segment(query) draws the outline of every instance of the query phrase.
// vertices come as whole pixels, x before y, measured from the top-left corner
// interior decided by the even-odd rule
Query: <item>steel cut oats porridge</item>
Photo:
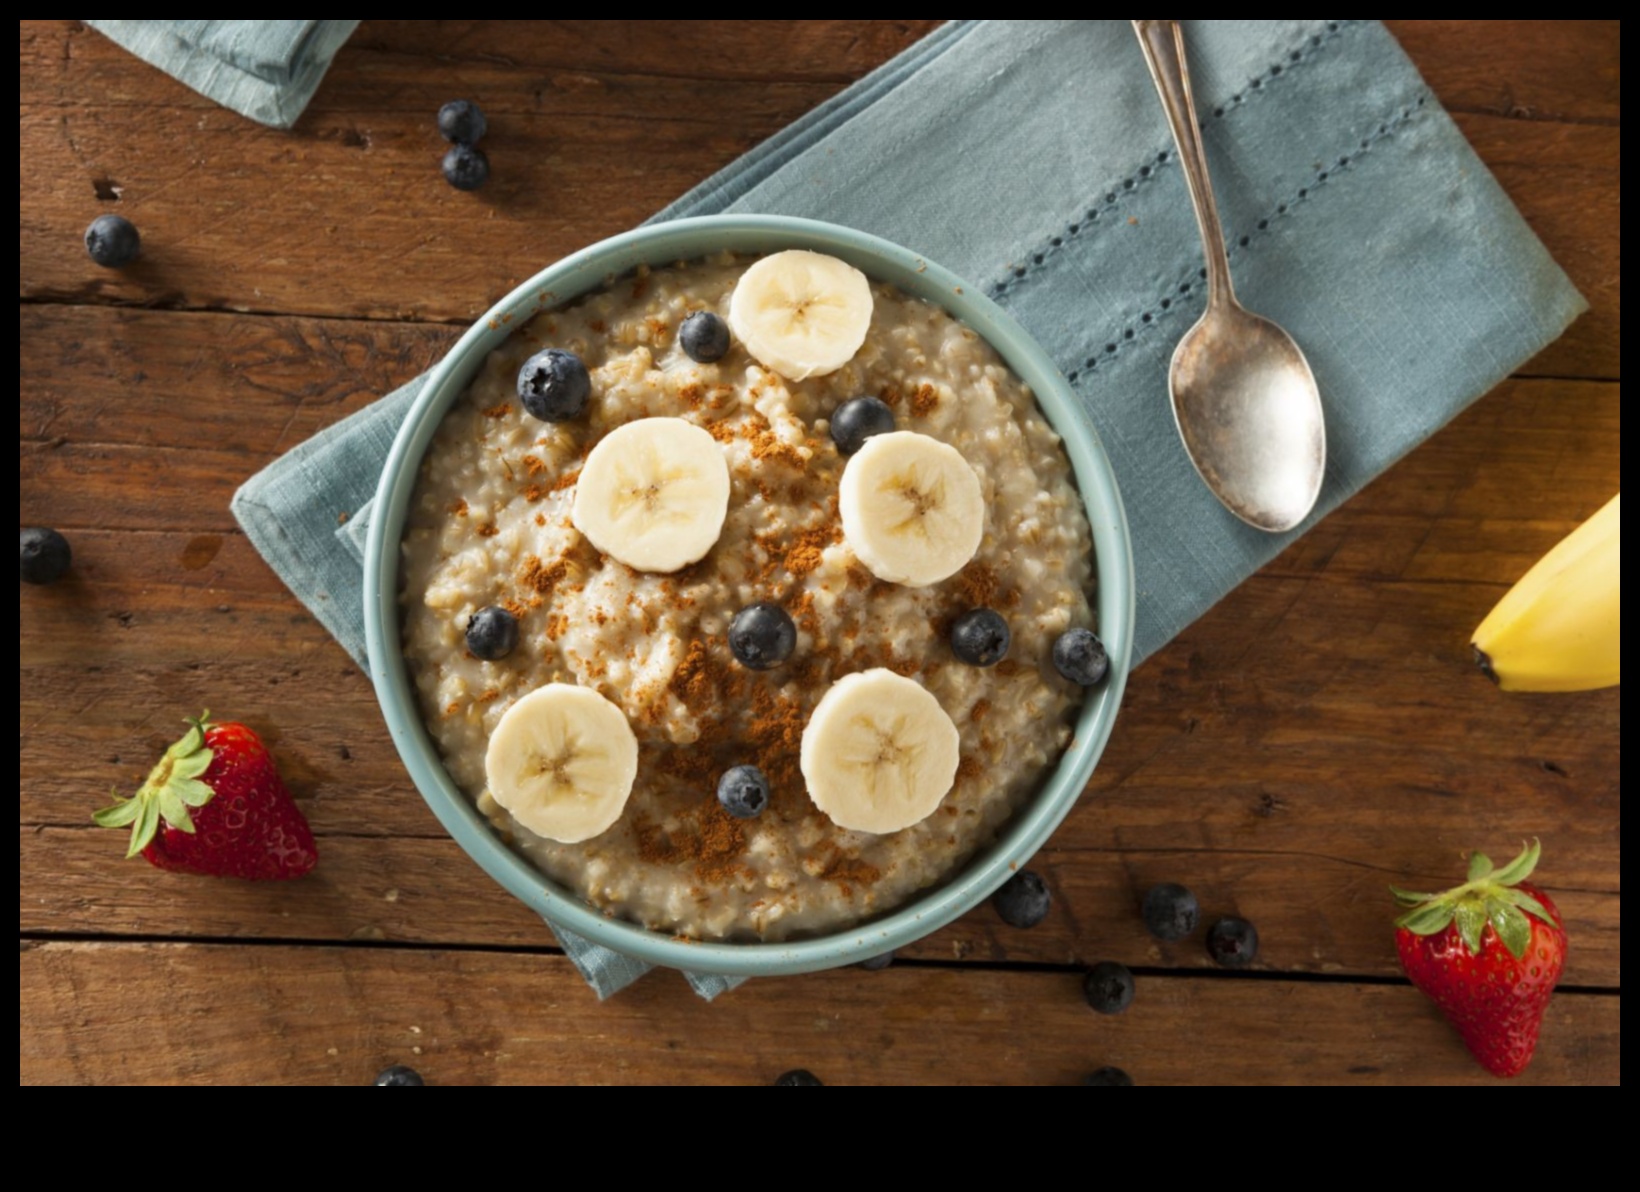
[[[953,873],[1004,826],[1056,766],[1084,691],[1057,673],[1049,653],[1064,630],[1092,626],[1091,536],[1063,448],[1024,385],[978,335],[936,306],[872,281],[870,326],[853,358],[829,374],[791,382],[755,361],[737,337],[718,363],[696,363],[678,344],[680,323],[696,310],[728,315],[733,290],[755,258],[729,255],[636,273],[523,325],[494,353],[445,418],[423,461],[402,546],[403,648],[426,724],[454,780],[512,845],[550,877],[608,915],[700,940],[777,940],[834,930],[891,910]],[[846,463],[829,434],[832,413],[857,396],[876,395],[893,411],[894,425],[953,446],[979,479],[984,532],[970,562],[950,578],[918,588],[879,580],[845,540],[837,495]],[[806,723],[836,679],[879,668],[921,683],[955,724],[960,746],[954,783],[930,816],[881,836],[840,827],[812,801],[798,760]],[[637,571],[596,550],[571,521],[578,479],[593,447],[610,432],[644,418],[679,418],[708,432],[727,464],[730,492],[720,536],[702,558],[668,575]],[[526,829],[489,793],[485,752],[502,717],[518,700],[554,682],[592,689],[623,711],[638,744],[637,778],[618,820],[591,838],[565,845]],[[543,422],[522,410],[515,387],[521,365],[545,347],[575,353],[591,375],[586,412],[566,422]],[[780,605],[796,624],[796,646],[784,664],[756,671],[735,660],[726,641],[731,617],[757,601]],[[989,667],[959,661],[948,638],[955,619],[976,607],[997,610],[1012,633],[1005,659]],[[737,765],[757,765],[768,778],[768,804],[755,818],[735,818],[717,800],[718,777]],[[495,662],[475,657],[464,636],[471,617],[493,605],[517,619],[517,647]]]

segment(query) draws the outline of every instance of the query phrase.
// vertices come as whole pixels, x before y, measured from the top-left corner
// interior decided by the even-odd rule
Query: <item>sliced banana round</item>
[[[704,557],[721,535],[730,493],[730,474],[721,448],[707,431],[680,418],[653,417],[628,423],[607,434],[590,452],[579,474],[571,515],[574,526],[599,550],[636,570],[668,574]]]
[[[863,345],[873,313],[873,301],[866,275],[838,258],[806,250],[788,250],[764,257],[749,267],[739,280],[730,300],[729,322],[734,335],[762,365],[793,381],[829,374],[847,363]]]
[[[878,834],[897,832],[929,816],[953,786],[959,763],[959,732],[936,698],[920,684],[882,667],[849,675],[837,680],[820,700],[804,729],[800,751],[800,764],[811,800],[837,825],[846,829]]]
[[[486,756],[486,773],[490,795],[521,825],[540,836],[563,843],[575,843],[596,837],[620,819],[638,770],[638,742],[621,708],[593,690],[569,684],[551,683],[532,691],[507,709],[491,735]]]
[[[985,511],[982,487],[977,475],[956,448],[921,433],[901,431],[871,436],[845,466],[839,489],[840,513],[845,539],[860,561],[880,580],[918,587],[940,582],[965,567],[977,550],[983,538]]]

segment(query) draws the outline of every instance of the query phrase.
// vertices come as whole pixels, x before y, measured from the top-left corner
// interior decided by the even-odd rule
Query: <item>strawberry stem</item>
[[[1535,839],[1502,868],[1495,868],[1490,858],[1478,852],[1470,854],[1466,883],[1436,895],[1423,894],[1390,887],[1399,905],[1408,909],[1395,920],[1396,925],[1420,936],[1435,935],[1455,923],[1460,938],[1472,953],[1479,955],[1485,930],[1490,925],[1511,954],[1519,959],[1529,945],[1531,932],[1529,915],[1555,927],[1556,921],[1533,895],[1516,887],[1532,874],[1541,856],[1541,844]]]
[[[113,804],[94,813],[93,821],[102,827],[132,827],[126,858],[135,857],[154,840],[161,822],[176,830],[191,834],[195,831],[189,808],[203,807],[215,793],[202,779],[215,756],[204,740],[210,727],[208,710],[196,719],[188,718],[189,731],[165,753],[136,794],[127,800],[115,792]]]

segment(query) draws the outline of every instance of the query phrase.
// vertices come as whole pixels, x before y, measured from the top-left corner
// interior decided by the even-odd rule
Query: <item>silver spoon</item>
[[[1186,450],[1203,481],[1232,514],[1258,529],[1279,533],[1295,526],[1312,510],[1322,484],[1326,450],[1323,414],[1316,382],[1302,351],[1282,327],[1243,308],[1234,297],[1224,241],[1191,92],[1182,31],[1177,20],[1134,20],[1134,26],[1172,130],[1202,236],[1209,296],[1205,313],[1177,344],[1170,367],[1169,387],[1177,425]]]

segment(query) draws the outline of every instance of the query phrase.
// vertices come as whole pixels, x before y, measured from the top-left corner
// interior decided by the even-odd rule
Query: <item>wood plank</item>
[[[258,128],[229,113],[181,99],[181,88],[94,35],[25,24],[19,151],[31,164],[20,182],[20,298],[465,322],[533,271],[561,255],[634,224],[839,89],[840,81],[898,50],[927,23],[866,24],[846,41],[836,22],[769,22],[691,30],[685,38],[728,39],[719,53],[679,54],[667,68],[664,42],[591,23],[549,41],[545,59],[587,63],[544,67],[488,27],[441,51],[406,23],[367,31],[347,50],[294,134]],[[1551,22],[1554,32],[1493,30],[1482,34],[1499,56],[1476,52],[1474,37],[1396,29],[1409,44],[1451,47],[1420,62],[1438,95],[1455,97],[1466,134],[1595,308],[1565,339],[1530,367],[1538,374],[1618,377],[1620,132],[1615,120],[1616,38],[1600,23]],[[492,115],[493,182],[477,196],[452,191],[437,173],[440,143],[430,117],[441,99],[427,90],[428,55],[460,68],[462,84]],[[118,207],[141,225],[149,251],[137,267],[115,274],[86,260],[78,236],[119,186]],[[1470,63],[1480,63],[1521,92],[1505,111],[1529,109],[1545,118],[1527,120],[1494,114],[1499,103]],[[707,80],[687,74],[721,58],[745,64]],[[347,266],[314,270],[315,255]],[[68,53],[78,90],[66,90]],[[107,96],[92,106],[70,96]]]
[[[1112,955],[1186,967],[1205,964],[1198,947],[1153,949],[1131,909],[1151,881],[1186,880],[1218,911],[1239,908],[1264,926],[1267,963],[1281,970],[1394,974],[1381,901],[1384,881],[1440,881],[1464,846],[1507,850],[1522,834],[1543,834],[1551,851],[1545,880],[1566,894],[1574,928],[1573,977],[1584,985],[1618,985],[1619,693],[1542,700],[1501,698],[1469,671],[1461,643],[1504,586],[1620,483],[1620,392],[1613,384],[1512,381],[1310,534],[1138,673],[1094,790],[1038,862],[1060,897],[1051,921],[1033,933],[1008,932],[984,909],[917,949],[919,955],[1082,963]],[[224,505],[239,477],[318,421],[341,415],[437,347],[446,330],[323,321],[35,308],[24,313],[20,430],[40,435],[19,460],[24,518],[148,519],[152,532],[75,530],[76,576],[60,588],[22,591],[22,826],[78,827],[103,790],[137,781],[186,710],[205,706],[250,720],[270,736],[316,827],[339,859],[336,887],[300,911],[240,894],[193,912],[142,867],[95,866],[107,844],[83,833],[23,837],[21,873],[38,898],[26,920],[36,930],[90,931],[342,939],[373,923],[394,940],[513,944],[535,925],[476,869],[446,862],[452,849],[407,782],[380,724],[369,684],[230,528]],[[455,912],[381,917],[379,878],[413,855],[438,872]],[[216,436],[235,447],[201,469],[141,445],[182,435],[209,411]],[[83,321],[85,342],[112,341],[130,364],[99,369],[81,348],[59,363],[71,316]],[[134,498],[124,463],[156,457]],[[401,334],[417,345],[408,360],[392,351]],[[1386,758],[1384,740],[1409,742]]]
[[[1613,20],[1389,20],[1385,22],[1448,109],[1455,112],[1487,114],[1522,120],[1617,124],[1620,119],[1620,24]]]
[[[946,970],[906,966],[753,982],[707,1005],[670,974],[657,974],[600,1006],[562,958],[462,952],[92,943],[24,944],[20,954],[20,1083],[366,1083],[389,1062],[410,1063],[433,1084],[769,1084],[782,1070],[807,1066],[829,1084],[1073,1084],[1101,1065],[1120,1065],[1141,1084],[1493,1084],[1428,1002],[1409,987],[1251,980],[1202,981],[1140,975],[1135,1003],[1121,1016],[1101,1018],[1082,1004],[1079,975]],[[1620,1084],[1620,998],[1562,992],[1552,1000],[1538,1056],[1516,1084]]]

